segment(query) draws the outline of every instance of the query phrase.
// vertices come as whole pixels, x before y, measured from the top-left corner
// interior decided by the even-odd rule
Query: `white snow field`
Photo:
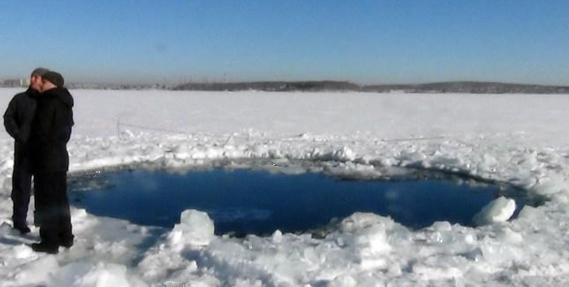
[[[76,243],[70,250],[63,249],[55,256],[34,253],[26,244],[39,240],[37,227],[27,236],[20,236],[10,228],[11,202],[10,198],[13,143],[4,132],[0,137],[0,286],[384,286],[569,286],[569,129],[569,95],[389,94],[351,93],[194,92],[73,90],[76,103],[75,112],[76,126],[69,145],[72,172],[155,161],[163,167],[181,167],[201,165],[217,159],[270,158],[283,163],[291,159],[335,161],[332,172],[373,173],[378,167],[411,166],[466,173],[479,177],[508,182],[526,188],[528,193],[547,197],[546,203],[538,208],[524,207],[518,219],[504,222],[512,207],[505,198],[487,208],[493,213],[479,215],[486,224],[475,228],[440,222],[415,232],[385,217],[359,212],[343,220],[337,229],[322,239],[312,238],[310,234],[299,235],[276,232],[270,237],[247,236],[241,239],[214,235],[212,220],[202,211],[188,210],[181,214],[182,222],[170,231],[134,225],[124,221],[92,215],[73,207],[72,217]],[[0,89],[0,109],[4,110],[17,89]]]

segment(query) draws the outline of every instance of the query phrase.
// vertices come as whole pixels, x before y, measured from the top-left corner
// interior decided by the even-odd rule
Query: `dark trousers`
[[[67,193],[67,172],[41,172],[34,175],[35,200],[37,216],[39,221],[41,241],[46,243],[55,245],[61,242],[73,239],[69,203]]]
[[[28,159],[19,154],[15,154],[14,159],[14,164],[12,180],[12,188],[11,197],[13,204],[13,208],[12,219],[15,226],[27,226],[27,216],[31,193],[31,184],[32,178],[31,165]]]

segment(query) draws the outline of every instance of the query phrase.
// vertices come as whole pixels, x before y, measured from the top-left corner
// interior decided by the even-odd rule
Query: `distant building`
[[[0,81],[0,86],[5,87],[24,87],[29,85],[29,80],[27,79],[6,79],[2,81]]]

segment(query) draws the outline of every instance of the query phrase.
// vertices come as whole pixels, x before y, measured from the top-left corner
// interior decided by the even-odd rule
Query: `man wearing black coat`
[[[69,163],[69,157],[66,145],[70,138],[73,124],[74,125],[72,108],[74,104],[73,98],[67,89],[63,87],[64,81],[62,76],[58,73],[49,70],[43,77],[42,93],[38,96],[36,112],[32,125],[31,138],[32,162],[34,177],[35,198],[37,217],[39,221],[41,242],[32,244],[32,248],[37,252],[57,253],[60,245],[68,248],[73,245],[73,238],[69,204],[67,194],[67,174]]]
[[[14,165],[13,169],[11,198],[13,202],[13,211],[12,215],[13,227],[18,230],[23,234],[29,233],[30,229],[27,225],[27,215],[31,192],[31,178],[32,180],[30,145],[29,140],[32,121],[36,110],[36,99],[39,94],[42,84],[42,76],[49,70],[42,68],[37,68],[32,73],[30,79],[30,85],[26,92],[20,93],[14,96],[10,102],[3,116],[5,129],[15,139],[14,150]]]

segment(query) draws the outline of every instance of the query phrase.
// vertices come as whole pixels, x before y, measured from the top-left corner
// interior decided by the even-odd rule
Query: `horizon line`
[[[138,82],[134,81],[115,82],[95,81],[91,82],[85,81],[69,81],[69,85],[118,85],[141,86],[153,86],[157,85],[164,86],[176,86],[190,84],[235,84],[258,83],[301,83],[310,82],[315,83],[330,82],[352,84],[360,87],[373,86],[410,86],[434,84],[457,83],[472,83],[495,84],[518,85],[543,86],[548,87],[569,87],[569,84],[550,84],[531,82],[525,82],[486,80],[441,80],[418,82],[393,82],[359,83],[356,81],[347,80],[315,79],[303,79],[301,80],[254,80],[232,81],[222,81],[210,80],[175,82],[177,83],[160,81],[155,82],[145,81]],[[26,82],[28,81],[28,77],[0,77],[0,86],[8,81],[21,81]]]

